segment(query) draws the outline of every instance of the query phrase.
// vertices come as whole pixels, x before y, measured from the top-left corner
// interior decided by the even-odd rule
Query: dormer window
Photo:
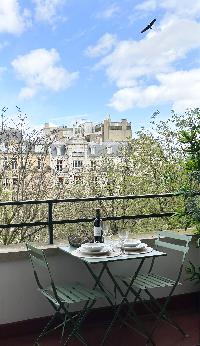
[[[57,156],[60,156],[61,154],[61,148],[59,147],[57,147]]]
[[[91,154],[94,155],[95,155],[95,147],[91,147]]]
[[[107,146],[107,154],[112,154],[113,151],[112,150],[113,148],[109,146],[108,148]]]

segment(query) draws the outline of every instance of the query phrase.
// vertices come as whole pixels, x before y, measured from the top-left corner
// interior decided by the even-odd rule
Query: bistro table
[[[71,246],[60,246],[59,249],[70,256],[74,256],[84,263],[88,270],[94,280],[94,288],[99,287],[104,293],[108,292],[103,283],[102,282],[102,277],[104,273],[108,273],[107,274],[114,286],[115,298],[117,291],[121,297],[121,301],[115,308],[115,312],[114,317],[111,322],[107,329],[103,339],[101,345],[104,345],[106,339],[111,329],[119,315],[122,305],[129,302],[127,297],[131,289],[133,282],[136,278],[144,264],[145,260],[149,259],[153,260],[157,257],[164,256],[167,254],[162,252],[152,249],[152,251],[143,253],[127,254],[123,254],[119,249],[113,255],[98,256],[94,256],[84,255],[80,256],[77,249]],[[132,279],[128,287],[125,291],[122,290],[118,283],[109,266],[110,263],[119,262],[126,262],[131,260],[140,260],[138,264],[137,268],[133,274]],[[146,330],[143,325],[142,334],[151,341],[152,344],[155,345],[154,341]],[[115,306],[115,302],[113,303],[112,299],[109,293],[106,298],[109,304],[113,307]],[[137,324],[141,326],[142,322],[138,319],[140,318],[134,314],[133,318]],[[97,271],[96,264],[100,264],[100,270]]]

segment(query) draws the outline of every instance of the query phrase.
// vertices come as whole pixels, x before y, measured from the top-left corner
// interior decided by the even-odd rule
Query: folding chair
[[[142,303],[144,307],[156,317],[156,321],[150,333],[147,343],[148,344],[154,333],[159,323],[162,319],[179,330],[184,336],[188,336],[179,325],[173,320],[168,316],[166,310],[169,304],[170,299],[176,288],[176,286],[182,284],[179,282],[183,268],[186,255],[189,249],[189,243],[192,237],[190,236],[178,234],[173,232],[165,231],[161,231],[158,236],[158,238],[155,242],[156,248],[169,249],[174,252],[179,251],[181,259],[181,263],[175,280],[172,279],[165,276],[159,275],[153,272],[154,266],[155,258],[152,260],[149,271],[146,273],[139,273],[131,285],[130,292],[132,292],[135,298],[134,303],[138,300]],[[163,305],[160,304],[158,300],[154,297],[150,291],[155,288],[160,288],[164,287],[171,287],[169,294]],[[130,284],[133,277],[132,276],[126,277],[121,276],[117,276],[125,285],[128,288]],[[129,306],[126,317],[131,317],[134,307]],[[149,299],[145,301],[141,296],[142,291],[143,293],[144,291]],[[154,311],[156,307],[157,311]]]
[[[62,328],[60,344],[67,345],[73,336],[79,339],[84,345],[88,345],[85,339],[80,335],[79,331],[81,324],[89,311],[93,306],[98,298],[105,298],[106,294],[99,290],[95,289],[89,289],[78,283],[71,283],[64,286],[59,286],[54,283],[53,279],[47,259],[43,250],[36,248],[29,244],[26,244],[33,270],[35,279],[39,290],[55,310],[55,312],[38,337],[34,344],[35,345],[40,345],[39,342],[42,337],[51,331],[55,330],[60,327]],[[69,308],[72,304],[84,302],[82,310],[75,312],[70,312]],[[64,343],[64,333],[68,327],[68,336]],[[45,280],[47,277],[49,285],[47,286],[42,284]],[[62,319],[60,323],[56,322],[58,318]]]

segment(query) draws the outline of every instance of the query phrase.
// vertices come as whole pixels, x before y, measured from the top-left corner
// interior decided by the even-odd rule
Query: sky
[[[15,115],[17,106],[28,115],[32,125],[37,127],[46,122],[59,125],[69,125],[74,121],[82,119],[95,122],[99,122],[109,115],[114,122],[126,117],[132,123],[132,127],[137,130],[142,126],[148,126],[151,115],[159,109],[162,120],[167,119],[172,109],[179,113],[183,112],[188,108],[200,107],[200,0],[147,0],[143,1],[131,0],[0,0],[0,108],[8,107],[7,113]],[[156,21],[151,30],[141,34],[141,30],[156,17]]]

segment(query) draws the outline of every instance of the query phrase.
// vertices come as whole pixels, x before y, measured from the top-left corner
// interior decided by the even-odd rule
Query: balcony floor
[[[197,312],[191,311],[181,311],[173,313],[174,321],[175,319],[190,336],[184,339],[177,330],[163,322],[155,333],[154,338],[157,346],[196,346],[200,340],[200,316]],[[108,339],[107,340],[106,345],[115,346],[145,346],[145,339],[141,336],[126,327],[119,328],[119,326],[115,326],[112,330]],[[98,324],[92,324],[90,323],[85,326],[83,335],[87,338],[90,346],[99,346],[104,332],[106,329]],[[23,337],[4,338],[0,340],[0,345],[5,346],[32,346],[36,335],[26,335],[26,331]],[[44,338],[40,344],[42,346],[60,346],[59,340],[57,335],[49,335]],[[70,346],[80,346],[81,342],[74,340],[71,341]],[[153,321],[150,320],[146,320],[146,326],[151,327]]]

